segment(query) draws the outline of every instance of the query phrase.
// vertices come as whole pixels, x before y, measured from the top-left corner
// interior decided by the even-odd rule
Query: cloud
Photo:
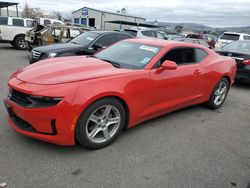
[[[73,10],[76,10],[80,8],[85,6],[103,10],[114,11],[119,10],[124,7],[127,9],[129,14],[130,14],[147,18],[148,21],[152,21],[156,20],[160,21],[179,22],[186,22],[199,23],[204,24],[210,26],[250,26],[250,16],[249,12],[250,2],[249,0],[219,0],[201,0],[197,1],[191,0],[177,0],[173,1],[153,0],[115,0],[117,1],[109,0],[70,0],[60,0],[56,1],[46,0],[19,0],[20,4],[22,7],[26,1],[30,6],[35,7],[39,7],[45,10],[56,10],[69,13]],[[16,0],[9,0],[12,1]]]

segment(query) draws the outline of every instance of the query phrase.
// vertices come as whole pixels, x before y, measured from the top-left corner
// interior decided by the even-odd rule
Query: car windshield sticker
[[[142,45],[141,47],[140,45],[140,49],[147,50],[148,51],[152,51],[153,53],[157,53],[158,52],[158,48],[153,47],[149,46]]]
[[[146,64],[152,59],[147,57],[145,58],[139,62],[142,64]]]
[[[90,37],[87,37],[87,40],[93,41],[94,39]]]

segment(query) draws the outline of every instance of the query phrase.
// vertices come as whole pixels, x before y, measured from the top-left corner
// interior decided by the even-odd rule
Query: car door
[[[177,48],[171,50],[165,54],[159,62],[157,66],[158,66],[166,60],[170,60],[176,62],[177,66],[177,70],[167,70],[160,72],[157,67],[151,70],[150,74],[150,78],[152,82],[152,86],[150,90],[150,106],[152,106],[151,113],[159,113],[176,110],[182,107],[197,103],[201,98],[204,94],[206,82],[205,77],[205,72],[200,62],[202,58],[197,56],[196,49],[192,48]]]

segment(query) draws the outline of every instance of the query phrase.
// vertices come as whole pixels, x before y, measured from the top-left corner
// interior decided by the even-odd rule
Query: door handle
[[[194,74],[201,74],[203,72],[200,70],[196,70],[195,69]]]

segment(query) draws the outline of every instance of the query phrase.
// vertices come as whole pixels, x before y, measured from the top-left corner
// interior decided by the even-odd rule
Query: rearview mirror
[[[104,48],[103,47],[101,44],[97,43],[96,42],[93,46],[93,49],[97,51],[100,49]]]
[[[160,69],[163,70],[173,70],[177,69],[177,65],[174,61],[166,60],[161,64]]]

